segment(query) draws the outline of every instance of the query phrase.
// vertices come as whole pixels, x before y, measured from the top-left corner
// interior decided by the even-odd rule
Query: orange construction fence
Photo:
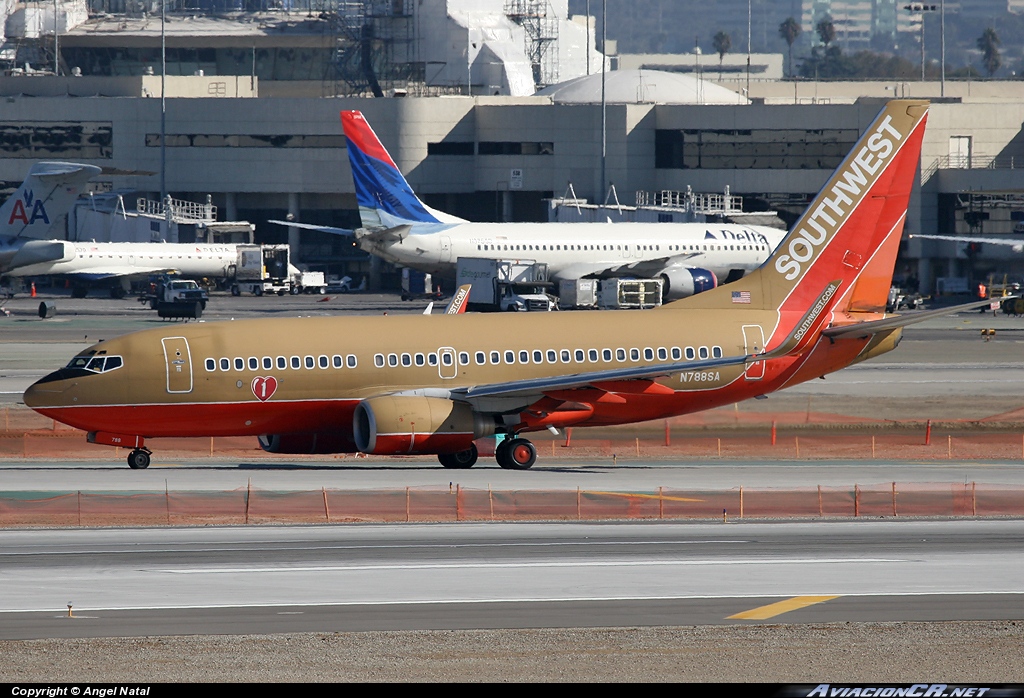
[[[569,429],[553,440],[544,432],[529,435],[535,442],[541,462],[551,459],[591,459],[613,464],[621,460],[713,459],[820,460],[825,459],[1024,460],[1024,414],[1002,415],[996,422],[894,422],[882,420],[836,422],[827,415],[816,414],[817,421],[805,422],[805,415],[756,415],[744,414],[743,422],[734,423],[724,420],[732,414],[724,409],[707,413],[699,426],[692,425],[695,415],[613,428]],[[128,452],[123,448],[87,444],[84,432],[61,425],[26,408],[6,406],[0,409],[0,458],[34,458],[123,460]],[[248,460],[324,460],[363,457],[352,454],[309,456],[264,453],[254,437],[152,438],[146,443],[161,458],[244,458]],[[494,439],[482,439],[477,443],[482,457],[493,455]]]
[[[964,517],[1024,516],[1024,486],[969,483],[890,483],[866,485],[802,487],[787,489],[739,487],[727,490],[682,490],[659,488],[651,492],[572,491],[467,489],[462,487],[348,491],[344,490],[270,491],[250,487],[228,491],[139,492],[123,493],[85,492],[0,492],[0,526],[72,526],[297,523],[571,520],[699,519],[740,520],[751,518]]]

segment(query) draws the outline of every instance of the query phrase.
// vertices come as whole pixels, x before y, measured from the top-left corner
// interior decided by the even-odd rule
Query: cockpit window
[[[80,369],[96,373],[108,372],[119,368],[124,364],[121,356],[98,356],[90,354],[90,355],[74,357],[66,367],[70,369]]]

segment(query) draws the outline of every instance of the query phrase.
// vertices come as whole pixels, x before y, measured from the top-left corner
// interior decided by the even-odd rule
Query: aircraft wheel
[[[72,298],[80,299],[85,298],[88,292],[88,288],[81,286],[73,286],[71,293]]]
[[[131,452],[127,458],[127,463],[131,469],[146,469],[150,464],[150,453],[141,449],[136,449]]]
[[[507,469],[524,470],[528,469],[536,462],[537,454],[536,448],[530,441],[520,438],[515,438],[509,441],[503,441],[496,451],[496,459],[500,467]]]
[[[467,469],[473,467],[478,459],[478,448],[472,443],[469,449],[455,453],[438,455],[439,462],[446,468],[459,469]]]

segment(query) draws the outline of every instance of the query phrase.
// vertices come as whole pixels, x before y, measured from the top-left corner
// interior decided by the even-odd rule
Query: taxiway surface
[[[5,592],[0,602],[0,639],[153,635],[437,629],[605,627],[615,626],[1024,619],[1020,580],[1024,574],[1024,521],[897,522],[893,521],[771,524],[503,524],[91,530],[0,532],[0,560]]]

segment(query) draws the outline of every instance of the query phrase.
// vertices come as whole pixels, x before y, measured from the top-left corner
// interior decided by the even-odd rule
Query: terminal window
[[[480,141],[478,151],[480,155],[554,155],[554,146],[552,142],[492,142]]]
[[[0,157],[42,159],[58,156],[69,159],[112,159],[113,143],[111,122],[36,122],[29,124],[22,122],[0,122]]]
[[[858,140],[859,132],[855,129],[754,129],[750,130],[688,129],[682,130],[658,129],[655,138],[655,168],[660,169],[812,169],[834,170]]]
[[[262,135],[240,134],[166,134],[166,147],[203,147],[238,148],[346,148],[345,136],[317,135],[294,135],[284,134]],[[159,147],[161,143],[160,133],[148,133],[145,138],[146,147]]]
[[[475,155],[474,142],[441,142],[437,143],[427,143],[428,155]]]

